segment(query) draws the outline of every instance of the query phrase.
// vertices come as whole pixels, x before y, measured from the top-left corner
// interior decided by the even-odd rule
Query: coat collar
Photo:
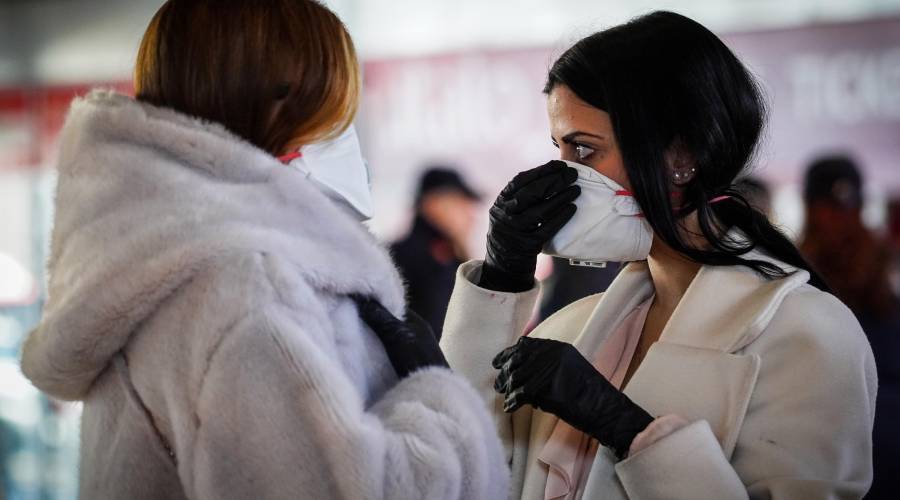
[[[774,263],[789,273],[786,277],[777,279],[766,279],[745,266],[703,266],[698,273],[675,310],[660,337],[660,342],[730,353],[738,352],[756,339],[768,325],[784,299],[790,292],[808,282],[809,273],[773,259],[755,250],[746,256],[750,259],[762,260]]]
[[[738,351],[753,341],[766,327],[786,295],[809,280],[809,273],[778,261],[758,251],[752,251],[745,257],[774,263],[791,274],[783,278],[768,280],[746,266],[702,266],[673,313],[660,337],[660,342],[730,353]],[[620,273],[600,299],[593,313],[577,336],[568,338],[583,354],[596,352],[609,335],[631,311],[650,297],[654,291],[647,264],[643,261],[629,264]],[[742,238],[736,231],[731,237]]]

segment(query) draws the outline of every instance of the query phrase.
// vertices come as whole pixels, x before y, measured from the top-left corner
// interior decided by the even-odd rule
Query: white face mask
[[[374,213],[371,189],[371,178],[368,165],[363,158],[355,128],[352,124],[343,134],[331,141],[305,146],[297,153],[283,156],[279,159],[302,172],[312,181],[321,192],[337,203],[349,208],[360,221],[370,220]]]
[[[575,215],[554,237],[543,249],[546,254],[570,259],[572,265],[604,267],[607,262],[625,262],[645,260],[649,254],[653,236],[652,229],[643,217],[641,210],[634,197],[615,182],[592,168],[566,160],[567,165],[578,170],[578,178],[575,184],[581,186],[581,194],[574,202],[577,208]]]

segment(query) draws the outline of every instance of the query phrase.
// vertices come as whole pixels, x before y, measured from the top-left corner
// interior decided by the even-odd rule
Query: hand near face
[[[519,174],[500,193],[490,211],[490,229],[487,241],[487,251],[481,279],[479,285],[496,291],[515,292],[526,291],[532,287],[537,258],[544,246],[574,214],[576,209],[572,202],[580,195],[580,187],[573,185],[578,176],[578,172],[561,161],[552,161],[542,166]]]

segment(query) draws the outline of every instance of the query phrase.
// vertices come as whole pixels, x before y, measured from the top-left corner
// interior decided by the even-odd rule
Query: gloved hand
[[[580,195],[580,187],[572,185],[578,177],[578,172],[561,161],[552,161],[544,165],[519,174],[503,189],[490,210],[490,228],[487,240],[487,252],[478,286],[496,291],[520,292],[532,289],[537,258],[543,247],[575,213],[576,207],[572,202]]]
[[[418,369],[433,366],[450,367],[440,348],[436,337],[427,322],[411,310],[407,312],[407,321],[401,321],[377,301],[370,297],[352,295],[351,297],[356,303],[360,317],[375,333],[384,346],[389,359],[399,378],[404,378]]]
[[[501,371],[495,382],[495,391],[505,395],[504,411],[512,412],[527,404],[557,416],[574,427],[592,436],[602,444],[613,449],[620,460],[626,456],[634,438],[655,419],[612,385],[570,344],[553,340],[522,337],[515,345],[500,352],[493,361],[493,366]]]

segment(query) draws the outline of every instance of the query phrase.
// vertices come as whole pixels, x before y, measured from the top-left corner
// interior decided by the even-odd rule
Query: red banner
[[[132,87],[129,81],[107,84],[90,84],[36,88],[0,90],[0,169],[12,169],[34,168],[54,163],[57,153],[57,139],[72,100],[89,92],[92,88],[99,87],[111,88],[124,93],[131,93]]]

